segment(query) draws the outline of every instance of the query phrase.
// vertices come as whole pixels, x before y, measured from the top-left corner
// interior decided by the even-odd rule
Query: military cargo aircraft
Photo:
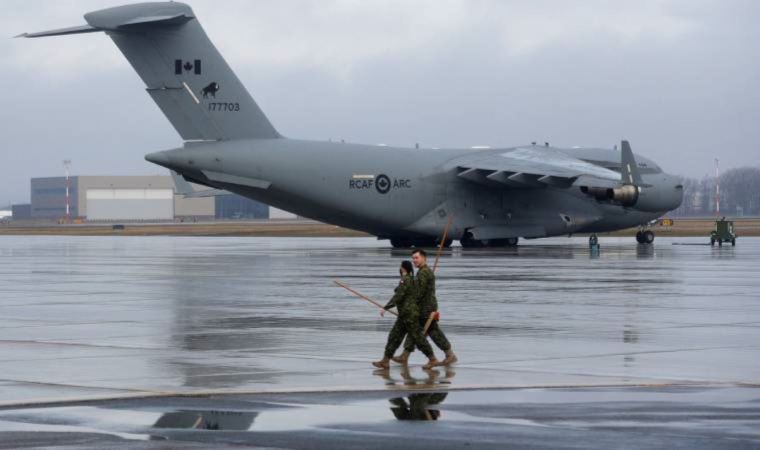
[[[516,246],[519,238],[537,238],[578,233],[594,233],[640,226],[637,241],[651,244],[655,236],[645,225],[681,204],[683,188],[678,178],[663,172],[653,161],[633,154],[627,141],[622,141],[620,149],[564,148],[533,144],[507,148],[451,149],[400,148],[339,142],[308,141],[285,138],[273,126],[207,36],[190,6],[176,2],[132,4],[85,13],[86,25],[22,35],[29,38],[105,31],[109,35],[147,86],[147,91],[185,142],[181,147],[145,155],[147,160],[177,172],[186,180],[215,189],[233,192],[312,219],[370,233],[399,247],[436,245],[445,230],[464,247]]]

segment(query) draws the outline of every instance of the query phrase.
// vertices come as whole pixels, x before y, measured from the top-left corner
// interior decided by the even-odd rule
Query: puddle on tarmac
[[[25,408],[0,411],[0,437],[5,432],[35,433],[44,432],[95,434],[128,440],[154,441],[241,442],[274,437],[300,439],[327,431],[334,436],[360,432],[386,435],[406,435],[409,422],[440,423],[435,430],[456,433],[464,429],[486,430],[490,433],[525,432],[525,427],[535,430],[626,428],[637,431],[643,427],[668,434],[671,430],[695,432],[707,430],[722,437],[726,433],[746,439],[760,438],[756,425],[760,412],[757,407],[760,395],[757,389],[734,387],[662,387],[642,388],[544,389],[457,391],[413,391],[308,393],[158,398],[115,401],[89,405],[43,408]]]
[[[373,393],[368,400],[346,401],[345,397],[328,395],[317,398],[296,395],[281,399],[238,402],[233,407],[215,410],[189,407],[175,408],[146,405],[133,410],[126,405],[104,406],[77,406],[10,410],[0,412],[0,432],[64,432],[97,433],[133,440],[154,440],[171,439],[179,433],[208,431],[263,432],[291,432],[321,429],[345,429],[360,425],[379,425],[413,421],[433,422],[443,420],[541,426],[534,421],[517,418],[480,417],[459,411],[444,411],[444,405],[450,395],[468,398],[467,392],[400,392],[388,394],[386,398],[379,398]],[[201,405],[209,401],[190,399],[191,403]],[[232,406],[228,401],[219,399],[218,404]]]
[[[305,430],[325,427],[398,421],[434,421],[442,418],[441,406],[449,394],[444,392],[417,392],[413,393],[399,393],[389,398],[354,402],[317,403],[267,402],[254,403],[251,409],[208,410],[188,408],[163,411],[156,407],[147,407],[143,409],[126,409],[119,407],[77,406],[13,410],[0,412],[0,432],[18,431],[78,432],[107,434],[127,439],[161,439],[164,432],[172,430],[188,430],[274,432]]]

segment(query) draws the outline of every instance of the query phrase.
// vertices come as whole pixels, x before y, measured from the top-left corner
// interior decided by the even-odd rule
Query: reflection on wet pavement
[[[408,373],[395,366],[388,374],[374,374],[369,364],[381,352],[392,321],[331,283],[335,277],[378,300],[388,300],[396,281],[396,267],[409,252],[391,250],[373,239],[159,237],[2,237],[0,246],[0,404],[173,393],[350,390],[444,387],[522,387],[756,383],[760,380],[760,296],[760,239],[744,238],[738,247],[680,246],[660,237],[654,247],[636,245],[632,239],[602,238],[600,255],[592,255],[584,238],[529,241],[515,249],[466,251],[458,247],[443,253],[439,269],[438,295],[442,310],[442,326],[451,339],[460,358],[455,378],[441,368],[436,376],[420,369],[425,358],[415,353]],[[701,242],[701,238],[679,238],[675,241]]]
[[[389,400],[392,405],[391,410],[393,414],[398,420],[427,421],[438,420],[442,412],[434,407],[444,401],[448,394],[446,393],[416,393],[405,397],[394,397]]]
[[[221,431],[227,430],[246,431],[250,428],[258,413],[252,412],[220,411],[195,411],[185,410],[180,411],[165,413],[157,420],[153,426],[155,428],[212,430]]]
[[[381,392],[236,395],[184,398],[172,397],[111,401],[44,408],[0,409],[0,449],[12,447],[33,435],[35,445],[55,447],[67,445],[60,433],[88,436],[87,444],[76,448],[112,448],[114,440],[125,444],[114,448],[153,448],[151,441],[165,441],[161,448],[174,448],[196,442],[209,448],[224,448],[248,445],[284,448],[442,448],[459,447],[482,448],[589,448],[690,448],[756,448],[760,443],[760,389],[732,387],[710,388],[685,387],[671,388],[630,388],[475,390],[471,391]],[[17,441],[3,440],[10,435]]]
[[[373,370],[373,374],[383,379],[386,387],[414,387],[433,388],[438,385],[450,385],[456,374],[454,367],[448,367],[437,369],[427,369],[422,371],[425,376],[421,377],[413,376],[409,366],[400,366],[398,369],[398,378],[392,370],[385,369]]]

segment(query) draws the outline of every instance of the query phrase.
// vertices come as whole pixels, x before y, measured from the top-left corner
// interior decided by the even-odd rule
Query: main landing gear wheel
[[[437,247],[437,239],[433,238],[420,238],[418,239],[414,239],[411,241],[413,247],[418,248],[432,248]]]
[[[463,248],[491,248],[514,247],[518,246],[519,238],[515,237],[500,239],[480,240],[474,239],[470,233],[468,233],[460,239],[460,243]]]
[[[637,242],[641,244],[651,244],[654,242],[655,236],[654,232],[650,230],[645,230],[637,232],[636,237]]]
[[[405,238],[392,238],[391,237],[390,242],[393,248],[401,249],[408,248],[412,247],[412,243],[411,239]]]
[[[487,246],[488,241],[474,239],[472,233],[468,231],[460,238],[460,245],[464,248],[482,248]]]
[[[473,239],[471,236],[467,235],[460,239],[460,243],[463,248],[481,248],[485,247],[485,242],[480,240]]]
[[[518,244],[519,238],[515,237],[500,239],[496,239],[487,241],[485,246],[490,247],[516,247]]]
[[[395,238],[391,238],[390,242],[393,248],[402,249],[415,247],[416,248],[437,248],[440,244],[439,240],[434,238],[420,238],[399,237]],[[444,244],[444,247],[449,247],[453,241],[448,239]]]
[[[446,241],[444,241],[443,246],[445,248],[450,248],[453,242],[453,240],[451,239],[446,239]],[[438,247],[442,244],[441,243],[440,239],[437,239],[436,241],[436,245],[434,246]]]

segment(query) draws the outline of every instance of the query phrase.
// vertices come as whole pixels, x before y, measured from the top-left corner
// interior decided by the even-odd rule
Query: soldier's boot
[[[378,368],[383,369],[389,369],[390,367],[389,358],[386,357],[381,360],[372,362],[372,365]]]
[[[450,349],[445,352],[445,358],[440,364],[440,365],[447,366],[456,363],[458,360],[457,356],[454,354],[453,350]]]
[[[408,364],[408,361],[410,356],[410,352],[406,351],[403,351],[399,356],[395,356],[391,358],[392,361],[399,364],[406,365]]]
[[[434,355],[433,357],[429,358],[428,363],[421,367],[425,370],[429,370],[437,366],[441,365],[441,362],[436,359]]]

